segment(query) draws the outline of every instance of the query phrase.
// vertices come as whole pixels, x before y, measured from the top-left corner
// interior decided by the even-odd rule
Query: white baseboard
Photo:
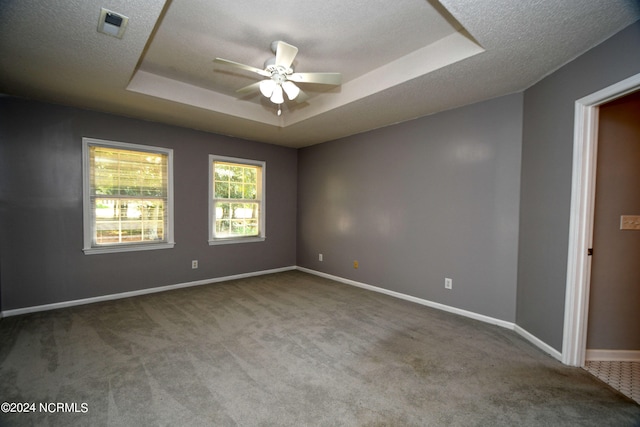
[[[221,277],[188,282],[133,291],[69,301],[54,303],[17,309],[1,311],[1,317],[7,317],[31,313],[51,310],[75,306],[120,299],[149,294],[184,288],[209,284],[233,280],[263,275],[287,271],[296,270],[295,266],[286,267]]]
[[[382,288],[297,266],[289,266],[281,268],[201,280],[114,294],[42,305],[2,311],[0,317],[6,317],[51,310],[119,299],[190,287],[203,285],[245,278],[294,270],[298,270],[349,285],[358,287],[409,301],[426,306],[502,327],[513,330],[534,345],[558,360],[562,360],[561,353],[551,347],[514,323],[434,302]],[[621,352],[616,357],[634,358],[631,360],[640,360],[640,351],[634,352]],[[601,352],[605,350],[587,350],[587,360],[623,360],[621,359],[589,359],[589,352]]]
[[[586,349],[586,361],[623,361],[640,362],[640,350],[619,350],[597,349]]]
[[[346,284],[381,293],[430,307],[467,317],[487,323],[503,327],[509,329],[514,329],[516,324],[509,322],[483,315],[438,303],[408,295],[394,291],[343,278],[325,273],[301,267],[297,267],[298,270],[311,274],[326,278]]]
[[[539,339],[522,328],[511,322],[509,322],[461,309],[430,301],[393,291],[344,278],[313,270],[301,267],[297,267],[298,270],[336,281],[346,284],[381,293],[423,305],[448,312],[506,328],[514,331],[528,341],[546,353],[558,360],[561,361],[562,357],[561,353]]]
[[[562,353],[547,344],[521,327],[516,325],[514,331],[531,343],[559,361],[562,361]]]

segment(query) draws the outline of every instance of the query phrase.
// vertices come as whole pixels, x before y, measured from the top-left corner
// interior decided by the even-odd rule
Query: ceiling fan
[[[278,105],[278,115],[281,115],[281,105],[284,101],[284,94],[290,100],[296,100],[303,103],[308,97],[295,83],[308,83],[334,85],[341,85],[341,73],[316,72],[312,73],[295,73],[292,64],[298,52],[298,48],[282,41],[273,41],[270,48],[276,55],[266,60],[263,69],[220,58],[215,58],[214,62],[253,72],[267,78],[237,90],[237,93],[249,93],[259,91],[272,102]]]

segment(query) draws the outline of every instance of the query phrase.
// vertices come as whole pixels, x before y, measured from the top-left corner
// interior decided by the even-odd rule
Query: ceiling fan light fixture
[[[299,95],[300,91],[300,90],[293,82],[289,81],[284,81],[286,82],[282,83],[282,87],[286,94],[289,100],[293,100]]]
[[[276,41],[271,44],[271,50],[275,53],[275,57],[271,57],[266,60],[262,69],[225,59],[216,57],[213,62],[252,72],[267,78],[261,81],[251,84],[236,91],[238,93],[245,94],[260,91],[262,95],[273,103],[278,105],[278,116],[282,112],[281,106],[285,101],[284,93],[289,100],[296,100],[299,104],[310,98],[297,85],[309,83],[332,85],[336,86],[341,84],[341,73],[313,72],[298,73],[294,72],[294,62],[298,52],[298,48],[282,41]]]
[[[261,92],[265,97],[270,98],[272,95],[276,86],[276,84],[273,80],[269,79],[267,79],[260,82],[259,87]]]
[[[280,85],[276,85],[270,98],[271,102],[275,103],[276,104],[281,104],[284,102],[283,91],[281,86]]]

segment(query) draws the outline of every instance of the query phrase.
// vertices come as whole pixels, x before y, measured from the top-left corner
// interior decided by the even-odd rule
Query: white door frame
[[[640,88],[640,73],[620,82],[575,101],[573,164],[567,275],[562,355],[562,363],[573,366],[584,366],[585,361],[590,282],[591,260],[587,253],[592,244],[596,176],[599,105],[623,96]]]

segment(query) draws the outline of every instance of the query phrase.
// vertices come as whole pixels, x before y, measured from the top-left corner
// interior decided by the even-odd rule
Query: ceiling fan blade
[[[261,81],[259,81],[239,89],[236,92],[240,94],[247,94],[259,91],[260,89],[260,85]]]
[[[340,85],[342,82],[342,78],[340,73],[294,73],[286,77],[290,80],[301,83],[315,83],[319,84]]]
[[[275,65],[284,67],[286,69],[290,68],[298,52],[298,48],[282,41],[278,41],[276,51],[276,60]]]
[[[298,103],[302,103],[306,102],[309,98],[309,95],[304,92],[301,89],[298,95],[295,99],[296,102]]]
[[[249,71],[253,72],[266,77],[270,77],[270,73],[264,70],[251,66],[228,60],[220,58],[215,58],[213,61],[216,63],[231,66]]]

